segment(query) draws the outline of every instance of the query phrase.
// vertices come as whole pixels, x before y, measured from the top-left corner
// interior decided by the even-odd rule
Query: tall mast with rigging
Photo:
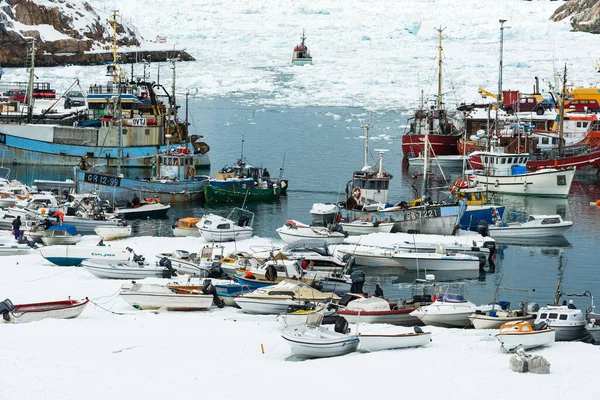
[[[33,90],[35,74],[34,72],[35,66],[35,50],[36,52],[35,43],[35,39],[32,39],[31,48],[30,61],[29,76],[27,92],[27,104],[28,108],[27,115],[27,122],[30,123],[32,122],[32,118],[34,102],[33,97]]]
[[[363,128],[365,132],[365,140],[364,159],[364,167],[368,167],[369,166],[368,162],[369,144],[369,132],[370,126],[371,125],[367,124],[360,127]]]
[[[498,89],[496,105],[495,120],[495,136],[498,137],[498,111],[502,102],[502,82],[503,60],[503,41],[504,23],[508,20],[500,19],[499,21],[501,25],[500,28],[500,49],[499,68]],[[491,140],[488,140],[488,143],[491,143]]]
[[[117,44],[117,24],[118,10],[113,10],[112,19],[108,21],[111,25],[113,29],[113,61],[112,70],[110,74],[113,79],[113,83],[117,83],[122,74],[118,65]]]
[[[561,98],[559,120],[559,155],[561,158],[564,154],[564,108],[566,96],[567,69],[566,62],[565,64],[563,76],[563,82],[561,94]]]
[[[442,36],[442,32],[447,28],[440,28],[435,29],[439,34],[439,40],[438,63],[438,88],[437,105],[437,109],[439,110],[443,109],[443,91],[442,93],[443,85],[443,73],[442,75],[443,69],[442,70],[443,62],[443,57]]]

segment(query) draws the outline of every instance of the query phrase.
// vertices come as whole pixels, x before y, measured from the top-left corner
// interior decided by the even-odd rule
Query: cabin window
[[[589,122],[582,122],[582,125],[584,128],[588,126]]]
[[[558,218],[546,218],[542,220],[541,224],[545,225],[546,224],[556,224],[560,223],[560,219]]]
[[[542,144],[548,145],[549,143],[549,138],[547,137],[543,137],[541,143],[542,141]]]
[[[557,186],[565,186],[566,184],[566,175],[557,175]]]
[[[231,229],[231,225],[228,223],[224,223],[226,224],[221,224],[217,225],[217,229]]]
[[[558,314],[556,313],[550,313],[548,317],[550,319],[556,319],[558,318]]]
[[[474,200],[479,201],[483,200],[482,199],[482,193],[480,192],[474,192],[473,195]]]
[[[506,162],[506,158],[502,157],[504,158],[501,158],[501,164],[505,164]]]
[[[150,129],[145,129],[145,135],[150,135]]]
[[[205,220],[204,223],[205,226],[210,226],[212,223],[213,222],[209,220]]]
[[[127,129],[122,129],[122,134],[125,135],[127,134]]]
[[[513,157],[509,157],[507,162],[508,164],[512,164],[513,159],[511,158]]]
[[[567,317],[569,317],[565,314],[561,314],[559,318],[561,320],[567,320]]]
[[[581,128],[582,126],[582,122],[577,122],[576,126],[578,127],[576,128]]]
[[[542,313],[540,316],[540,319],[547,319],[547,315],[546,313]]]
[[[556,138],[552,138],[552,144],[554,145],[558,144],[558,139]]]

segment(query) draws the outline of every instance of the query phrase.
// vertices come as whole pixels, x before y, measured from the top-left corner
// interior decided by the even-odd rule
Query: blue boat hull
[[[90,173],[86,175],[86,171],[77,170],[77,189],[79,193],[90,193],[95,190],[101,198],[124,204],[131,201],[136,193],[141,198],[159,198],[161,203],[180,203],[200,200],[205,186],[208,181],[208,177],[198,176],[193,180],[177,181],[146,181],[137,179],[123,178],[118,179],[114,176]]]
[[[491,206],[490,204],[489,208],[472,210],[467,209],[464,213],[460,221],[460,229],[465,230],[476,231],[478,221],[485,220],[489,225],[493,225],[493,215],[494,209],[502,218],[505,208],[504,206]]]
[[[118,147],[103,147],[60,144],[2,134],[0,125],[0,152],[4,158],[4,163],[60,166],[79,166],[82,156],[87,156],[87,162],[92,165],[97,165],[109,167],[118,167]],[[134,147],[123,147],[122,152],[123,158],[122,167],[145,167],[149,168],[153,165],[157,150],[156,146],[136,146]],[[206,168],[210,166],[210,160],[207,154],[198,154],[200,161],[196,167]],[[165,151],[168,146],[160,146],[159,152]]]
[[[50,258],[46,258],[46,260],[57,266],[78,266],[87,258],[80,258],[60,257],[48,257]]]
[[[242,277],[237,277],[236,279],[241,286],[242,284],[245,288],[249,288],[252,290],[273,285],[273,283],[268,282],[258,281],[250,279],[246,279]]]

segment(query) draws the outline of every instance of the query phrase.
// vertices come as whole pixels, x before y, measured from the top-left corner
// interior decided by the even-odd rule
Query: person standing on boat
[[[376,285],[375,291],[374,293],[375,297],[384,298],[384,293],[382,289],[378,283]]]
[[[20,216],[17,216],[13,221],[12,223],[13,233],[15,237],[16,240],[18,240],[20,232],[20,228],[22,224]]]
[[[140,204],[140,200],[137,194],[134,194],[133,201],[132,199],[132,204],[134,208],[139,206]]]
[[[576,309],[578,308],[574,305],[574,301],[571,299],[570,301],[569,299],[568,308],[569,309]]]

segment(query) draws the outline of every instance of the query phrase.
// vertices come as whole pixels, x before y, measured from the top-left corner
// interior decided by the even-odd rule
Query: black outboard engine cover
[[[535,323],[534,327],[533,327],[535,331],[543,330],[548,328],[548,324],[544,321],[541,321],[536,324]]]
[[[166,257],[164,257],[159,260],[159,266],[161,266],[170,269],[172,268],[172,264],[170,260]]]
[[[10,320],[10,312],[14,310],[15,308],[13,304],[9,299],[5,299],[4,301],[0,303],[0,313],[2,316],[3,320],[7,321],[8,323]]]
[[[167,257],[163,257],[159,262],[159,266],[161,266],[165,268],[163,271],[163,278],[170,278],[177,275],[177,271],[172,267],[172,263],[171,262]]]
[[[489,249],[490,255],[491,258],[496,252],[496,242],[494,241],[484,241],[483,246],[485,248]]]
[[[340,316],[341,317],[338,317],[335,323],[335,327],[334,328],[335,332],[346,334],[351,331],[348,327],[348,323],[346,319],[345,318]]]
[[[476,231],[482,236],[489,236],[489,225],[487,221],[485,220],[480,220],[477,222],[477,226]]]
[[[483,271],[487,263],[487,259],[484,253],[477,253],[477,256],[479,260],[479,271]]]
[[[204,295],[212,295],[213,297],[213,302],[218,308],[222,308],[224,306],[224,302],[218,296],[216,287],[213,285],[210,279],[205,279],[202,291]]]
[[[364,272],[362,270],[358,270],[351,273],[350,277],[352,282],[350,292],[355,293],[363,293],[363,288],[366,277]]]
[[[268,281],[274,282],[277,278],[277,271],[273,265],[269,265],[266,267],[265,274],[265,279]]]
[[[221,267],[221,263],[217,262],[213,262],[211,267],[208,270],[208,277],[210,278],[217,279],[221,278],[224,274],[224,273]]]
[[[317,290],[322,291],[323,289],[323,284],[319,281],[314,281],[309,285],[312,287]]]
[[[350,301],[357,299],[357,297],[349,294],[345,294],[340,300],[338,303],[338,305],[345,306],[343,307],[347,306]]]

